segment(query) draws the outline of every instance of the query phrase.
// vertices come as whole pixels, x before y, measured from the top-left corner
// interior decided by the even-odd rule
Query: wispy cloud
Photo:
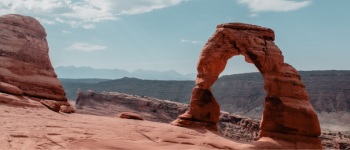
[[[107,48],[106,46],[98,45],[91,44],[87,43],[75,43],[73,44],[69,47],[66,49],[71,50],[77,51],[88,52],[99,51],[103,50]]]
[[[203,42],[195,40],[191,40],[181,39],[180,42],[185,43],[199,44],[200,44]]]
[[[122,15],[131,15],[145,13],[164,8],[180,4],[180,3],[189,0],[73,0],[20,0],[0,0],[0,15],[11,13],[16,13],[34,16],[39,19],[42,23],[51,25],[57,23],[65,23],[70,25],[73,27],[83,27],[89,29],[94,28],[93,24],[103,21],[107,21],[116,20]]]
[[[64,30],[61,32],[67,34],[71,33],[71,31]]]
[[[238,4],[247,5],[250,10],[253,13],[249,16],[254,17],[258,16],[257,15],[257,13],[264,12],[283,12],[294,11],[303,8],[312,4],[312,1],[310,0],[303,0],[299,1],[293,0],[237,0]]]
[[[93,24],[86,24],[82,26],[83,28],[87,29],[91,29],[95,28],[95,25]]]
[[[189,42],[189,40],[181,39],[180,41],[184,43],[187,42]]]
[[[55,24],[55,21],[53,20],[49,20],[44,18],[36,17],[37,20],[43,24],[47,24],[50,25]]]
[[[250,17],[257,17],[259,15],[257,13],[253,13],[248,16]]]

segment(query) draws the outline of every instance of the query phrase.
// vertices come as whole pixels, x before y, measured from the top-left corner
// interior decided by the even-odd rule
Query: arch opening
[[[224,70],[220,75],[220,77],[227,75],[238,74],[248,73],[259,72],[259,70],[255,67],[253,63],[246,62],[245,60],[245,56],[243,55],[238,55],[234,56],[228,60],[226,66]]]
[[[236,55],[229,59],[226,66],[224,70],[221,74],[219,79],[212,85],[212,92],[214,96],[218,102],[220,106],[221,111],[225,111],[236,114],[245,116],[256,119],[261,119],[261,115],[263,110],[264,99],[266,95],[263,84],[263,78],[258,69],[252,63],[246,62],[243,55]]]

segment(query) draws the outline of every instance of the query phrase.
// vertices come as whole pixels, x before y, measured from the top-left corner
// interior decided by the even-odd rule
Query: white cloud
[[[122,14],[138,14],[143,13],[150,12],[154,10],[160,9],[171,6],[176,5],[182,3],[180,2],[189,1],[187,0],[144,0],[134,1],[128,0],[130,1],[123,1],[123,3],[119,3],[120,6],[118,7],[129,8],[127,9],[120,9],[123,10],[119,13]]]
[[[55,18],[55,21],[62,23],[66,22],[60,18]]]
[[[194,40],[190,42],[193,44],[201,44],[202,42]]]
[[[49,20],[44,18],[36,17],[36,18],[40,23],[45,24],[51,25],[55,24],[55,21],[53,20]]]
[[[63,23],[71,25],[73,27],[82,27],[90,29],[96,27],[91,25],[98,22],[105,21],[117,20],[122,15],[129,15],[145,13],[164,8],[180,4],[180,3],[189,0],[73,0],[75,1],[69,0],[0,0],[0,15],[11,13],[15,13],[33,16],[37,18],[41,18],[42,22],[46,24]],[[46,21],[42,20],[46,19]]]
[[[310,0],[303,0],[299,1],[295,0],[238,0],[239,5],[240,4],[247,5],[251,12],[253,12],[253,16],[251,17],[255,17],[257,12],[284,12],[297,10],[310,5],[313,2]]]
[[[260,16],[258,14],[254,13],[253,13],[248,16],[250,17],[255,17]]]
[[[91,29],[95,28],[95,25],[93,24],[86,24],[81,26],[86,29]]]
[[[64,30],[61,32],[67,34],[72,33],[70,31]]]
[[[88,52],[99,51],[103,50],[107,48],[106,46],[97,45],[86,43],[75,43],[73,44],[69,47],[66,49],[71,50],[77,51]]]
[[[185,43],[199,44],[200,44],[203,42],[195,40],[191,40],[181,39],[180,42]]]
[[[180,41],[184,43],[189,42],[189,40],[181,39]]]

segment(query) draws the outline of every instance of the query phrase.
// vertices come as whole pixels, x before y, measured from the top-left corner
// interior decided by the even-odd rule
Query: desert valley
[[[181,75],[174,71],[165,72],[170,78],[165,78],[163,72],[156,72],[157,75],[144,71],[131,72],[116,70],[101,70],[92,78],[79,78],[79,72],[72,67],[64,73],[64,67],[54,69],[49,54],[48,34],[38,19],[29,16],[14,14],[0,15],[0,132],[0,149],[146,149],[274,149],[350,149],[350,70],[299,71],[285,61],[283,53],[275,42],[275,33],[272,29],[251,24],[241,23],[225,23],[217,25],[213,34],[205,44],[199,55],[195,79],[191,74]],[[259,72],[228,75],[221,75],[229,59],[239,55],[243,56],[246,62],[255,66]],[[60,74],[69,76],[71,72],[74,78],[59,77]],[[103,77],[116,77],[115,71],[119,72],[118,78],[109,79]],[[146,79],[133,78],[146,76]]]

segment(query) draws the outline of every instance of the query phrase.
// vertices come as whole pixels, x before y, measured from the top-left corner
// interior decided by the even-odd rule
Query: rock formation
[[[122,113],[128,113],[132,112],[135,113],[147,121],[169,123],[175,119],[179,114],[183,113],[190,108],[187,104],[180,103],[143,96],[131,95],[122,93],[110,92],[104,92],[98,93],[91,91],[85,92],[79,92],[79,96],[76,102],[77,112],[79,114],[85,114],[110,117],[114,118]],[[260,120],[250,118],[221,111],[220,114],[218,126],[218,132],[222,135],[235,141],[255,143],[258,142],[259,136],[258,137]],[[335,149],[341,146],[350,147],[350,135],[345,134],[340,137],[338,133],[327,132],[329,133],[324,133],[319,137],[322,141],[323,148],[328,149]],[[292,142],[282,142],[278,144],[282,147],[286,146]],[[255,149],[261,149],[257,143]],[[261,145],[269,145],[268,143],[264,143]],[[294,149],[293,145],[289,145]]]
[[[311,143],[320,144],[317,138],[320,134],[320,125],[316,114],[310,102],[304,85],[297,71],[291,65],[284,63],[284,59],[282,53],[273,41],[275,39],[273,30],[259,26],[240,23],[229,23],[218,25],[215,33],[208,41],[202,50],[197,67],[198,73],[196,81],[196,85],[193,90],[190,105],[190,110],[180,116],[172,124],[180,126],[191,126],[194,124],[202,123],[207,127],[209,123],[213,128],[217,122],[218,124],[220,107],[211,93],[211,87],[225,67],[228,60],[234,56],[239,55],[243,55],[247,63],[253,63],[261,73],[264,79],[264,88],[267,92],[260,130],[259,137],[266,137],[277,138],[287,140],[291,140],[304,139],[301,141],[310,141]],[[311,148],[303,144],[301,148]]]
[[[121,114],[126,112],[130,113],[134,113],[146,120],[151,121],[169,123],[173,120],[179,115],[185,112],[188,108],[187,104],[180,103],[149,97],[143,96],[131,95],[122,93],[112,92],[105,92],[97,93],[90,90],[86,92],[80,91],[75,105],[78,113],[81,113],[95,115],[102,115],[114,117]]]
[[[0,16],[0,87],[1,97],[12,95],[19,97],[24,96],[31,99],[40,101],[44,99],[47,100],[66,102],[65,92],[52,67],[48,53],[49,50],[45,30],[41,24],[35,19],[31,17],[11,14],[9,15]]]
[[[183,113],[189,109],[189,105],[181,103],[149,97],[125,94],[124,93],[110,92],[105,92],[97,93],[90,90],[86,92],[81,91],[75,105],[77,108],[77,113],[94,115],[103,116],[115,117],[117,115],[121,118],[143,118],[144,120],[158,122],[169,123],[178,117],[177,116]],[[236,141],[248,142],[252,142],[258,138],[257,134],[259,131],[259,125],[260,121],[237,115],[236,115],[221,111],[220,114],[220,122],[218,126],[218,132],[225,136],[230,138]]]
[[[135,113],[127,112],[123,112],[119,114],[118,117],[126,119],[142,120],[144,120],[143,117],[142,117],[139,115]]]

